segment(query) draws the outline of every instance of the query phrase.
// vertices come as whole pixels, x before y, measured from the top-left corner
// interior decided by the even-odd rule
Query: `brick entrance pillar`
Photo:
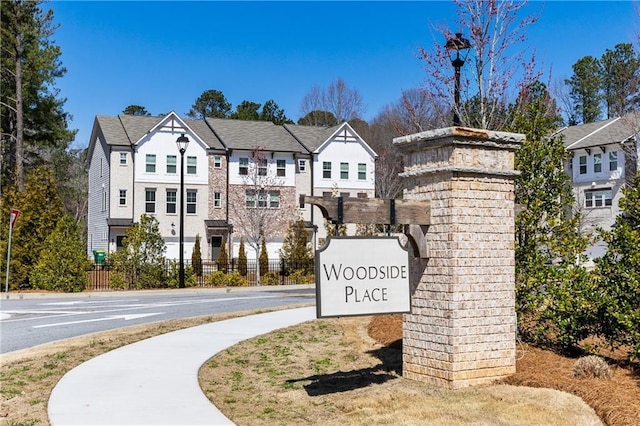
[[[431,223],[422,242],[427,257],[424,271],[412,271],[412,292],[411,313],[403,316],[403,375],[407,378],[431,383],[440,387],[456,388],[487,383],[515,373],[515,334],[516,328],[515,305],[514,238],[514,152],[524,140],[524,135],[458,127],[451,127],[424,132],[394,139],[394,144],[403,152],[404,158],[405,199],[431,200]]]

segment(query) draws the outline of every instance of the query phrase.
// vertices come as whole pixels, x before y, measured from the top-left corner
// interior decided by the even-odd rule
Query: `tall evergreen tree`
[[[58,222],[55,229],[45,239],[41,253],[30,274],[30,279],[34,288],[56,291],[71,292],[80,292],[84,290],[88,282],[87,269],[91,265],[86,255],[86,250],[80,227],[76,220],[71,215],[64,215]]]
[[[56,79],[62,77],[66,72],[60,61],[61,51],[52,38],[57,28],[53,21],[53,9],[44,10],[42,0],[10,0],[2,2],[0,41],[1,50],[0,109],[2,133],[0,187],[4,187],[7,181],[16,179],[19,191],[25,190],[25,171],[42,164],[49,151],[63,150],[67,148],[75,133],[67,129],[69,115],[62,109],[66,99],[58,98],[58,92],[54,84]]]
[[[572,67],[574,74],[564,82],[570,86],[570,96],[573,101],[578,115],[583,123],[590,123],[598,120],[602,113],[601,103],[603,99],[601,90],[602,84],[602,65],[598,59],[591,56],[585,56],[577,61]]]
[[[607,109],[607,118],[622,116],[627,112],[640,108],[640,59],[632,44],[628,43],[620,43],[615,46],[614,50],[607,49],[601,58],[602,70],[601,78],[603,91]]]
[[[524,133],[527,139],[516,153],[515,165],[520,174],[516,177],[515,201],[525,208],[516,217],[516,301],[520,331],[528,337],[534,334],[541,323],[544,305],[550,305],[548,287],[552,274],[558,273],[558,269],[550,265],[575,265],[578,257],[586,249],[587,240],[578,233],[580,216],[571,212],[574,201],[569,178],[563,170],[563,165],[569,157],[560,138],[545,137],[556,129],[561,120],[544,84],[535,82],[521,96],[521,107],[514,117],[514,127],[508,130]],[[557,276],[553,280],[561,281]]]
[[[229,116],[231,109],[231,105],[221,91],[217,90],[206,90],[198,97],[188,113],[186,115],[191,118],[198,119],[203,119],[208,117],[219,118],[226,118]]]
[[[132,104],[128,106],[123,110],[123,114],[127,115],[140,116],[149,116],[151,115],[146,109],[144,106],[136,105],[137,104]]]
[[[640,359],[640,174],[637,173],[631,186],[623,189],[624,197],[619,204],[623,213],[617,217],[614,225],[611,231],[601,233],[609,247],[605,256],[596,260],[597,267],[596,272],[598,287],[597,292],[603,295],[603,301],[600,305],[599,325],[602,334],[614,345],[628,345],[631,349],[630,356],[636,360]]]
[[[8,233],[8,219],[12,208],[18,209],[20,214],[12,233],[12,243],[10,273],[10,289],[28,289],[32,288],[29,275],[31,270],[37,262],[43,249],[45,238],[55,229],[57,222],[62,215],[63,208],[56,186],[52,171],[48,168],[41,167],[28,172],[26,179],[24,191],[19,191],[16,184],[7,188],[0,200],[0,250],[1,254],[0,263],[2,270],[6,270],[7,243]]]

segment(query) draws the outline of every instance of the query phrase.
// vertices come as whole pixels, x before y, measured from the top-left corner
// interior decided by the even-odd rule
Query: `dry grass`
[[[0,425],[19,426],[48,425],[47,402],[54,387],[65,373],[81,363],[108,351],[146,338],[173,331],[206,323],[249,314],[254,312],[241,312],[188,319],[175,320],[129,327],[66,340],[5,355],[0,355]]]
[[[594,412],[575,396],[550,390],[502,385],[458,390],[442,390],[401,378],[401,351],[396,348],[381,346],[367,335],[368,317],[317,320],[245,341],[214,357],[200,369],[200,384],[210,400],[237,425],[308,424],[339,425],[383,424],[494,425],[579,425],[601,424]]]
[[[587,401],[593,401],[594,395],[627,401],[625,407],[595,404],[596,411],[607,424],[640,424],[638,414],[638,376],[619,368],[614,369],[612,380],[607,380],[565,379],[564,374],[571,375],[574,360],[528,347],[526,356],[518,362],[518,373],[510,379],[512,384],[563,389],[566,393],[520,386],[497,386],[451,391],[430,388],[420,383],[404,380],[399,374],[401,363],[398,341],[390,340],[383,345],[370,338],[368,334],[390,336],[389,329],[398,330],[399,320],[375,316],[373,323],[367,318],[318,320],[246,341],[213,358],[202,368],[200,377],[202,388],[222,411],[240,425],[267,424],[324,424],[331,425],[370,424],[498,424],[597,424],[598,420],[580,399],[570,393],[575,393]],[[0,425],[49,425],[46,405],[53,387],[66,372],[83,362],[109,350],[155,335],[250,313],[245,312],[138,326],[73,339],[0,357]],[[580,392],[591,388],[591,393]]]

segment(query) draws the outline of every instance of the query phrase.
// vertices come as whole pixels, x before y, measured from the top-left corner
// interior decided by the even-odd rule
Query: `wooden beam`
[[[430,225],[430,201],[376,199],[329,197],[320,197],[300,195],[300,205],[311,204],[319,207],[325,219],[335,223],[377,224]],[[339,209],[340,200],[342,205]]]

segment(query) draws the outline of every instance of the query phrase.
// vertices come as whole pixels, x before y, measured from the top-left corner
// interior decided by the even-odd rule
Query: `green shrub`
[[[248,286],[248,280],[240,275],[238,272],[227,274],[221,271],[216,271],[206,276],[206,283],[208,286],[219,287],[233,287]]]
[[[86,288],[88,277],[86,272],[90,265],[86,255],[86,249],[81,239],[79,225],[72,216],[65,215],[58,222],[54,230],[49,234],[45,240],[37,262],[31,270],[30,277],[32,285],[36,288],[53,291],[72,292],[81,292]]]
[[[308,274],[306,273],[302,270],[296,270],[296,271],[292,273],[289,277],[290,282],[298,284],[315,283],[315,275],[312,273]]]
[[[172,288],[179,288],[179,261],[175,260],[170,260],[168,264],[167,282],[167,287]],[[196,285],[197,280],[197,276],[195,268],[191,265],[185,265],[184,272],[185,280],[184,278],[185,287],[192,287]],[[202,265],[200,262],[200,269],[202,269]]]
[[[261,284],[266,285],[276,285],[280,284],[280,277],[278,273],[276,272],[270,271],[272,272],[267,272],[263,274],[262,273]]]

